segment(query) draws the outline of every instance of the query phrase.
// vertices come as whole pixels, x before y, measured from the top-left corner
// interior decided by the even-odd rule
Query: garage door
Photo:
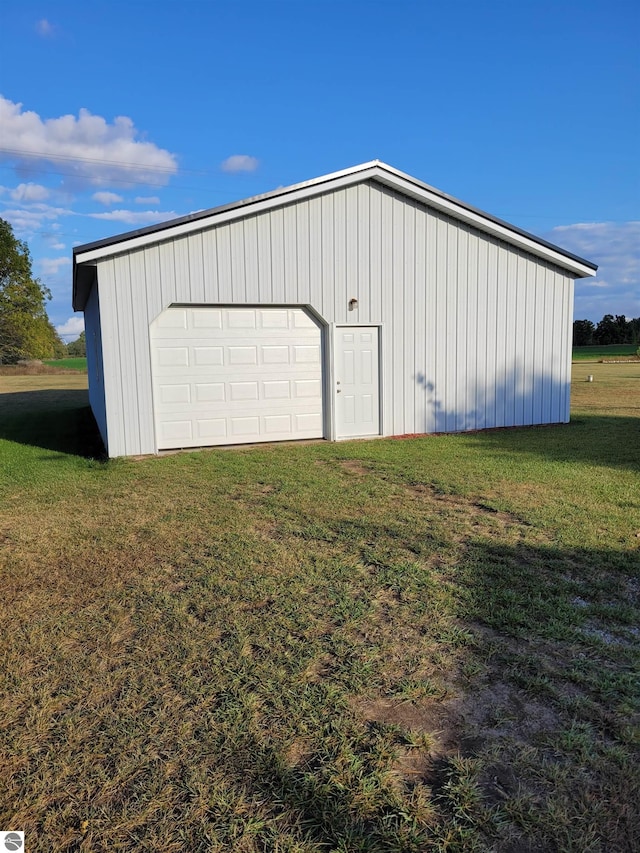
[[[161,449],[293,439],[323,437],[321,334],[320,325],[302,308],[237,308],[173,306],[165,310],[151,325],[152,364],[157,445]]]

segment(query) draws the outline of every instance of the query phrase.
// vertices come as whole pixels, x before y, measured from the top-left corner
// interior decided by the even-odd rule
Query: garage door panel
[[[164,404],[182,404],[191,402],[191,389],[189,384],[182,384],[180,385],[164,385],[160,386],[160,401]]]
[[[168,309],[151,325],[155,412],[159,450],[176,447],[300,438],[314,438],[323,436],[321,340],[321,328],[303,309],[213,308],[201,306],[192,309],[181,306]]]
[[[253,415],[252,416],[238,417],[233,417],[230,419],[231,429],[231,435],[238,437],[254,436],[259,434],[259,416]]]
[[[230,365],[235,365],[258,364],[258,352],[256,346],[229,346],[227,349],[228,358],[226,362]]]
[[[221,382],[213,383],[198,383],[194,383],[195,393],[195,398],[198,403],[223,402],[225,399],[225,384]]]
[[[261,346],[262,364],[290,364],[290,351],[288,346],[275,345],[273,346]]]
[[[187,311],[183,309],[172,309],[171,311],[167,311],[160,315],[155,322],[159,330],[163,330],[166,335],[166,331],[172,329],[178,329],[185,330],[187,327]]]
[[[254,381],[250,382],[230,382],[229,385],[231,401],[259,400],[259,389],[258,382]]]
[[[222,347],[201,347],[191,347],[191,357],[187,363],[196,366],[224,365],[224,351]]]
[[[316,364],[320,363],[320,346],[298,345],[293,346],[293,361],[297,364],[307,364],[311,363]]]
[[[263,382],[262,386],[263,392],[263,396],[265,400],[290,399],[291,393],[290,382],[287,380],[273,380]]]
[[[284,329],[288,328],[289,322],[288,312],[285,310],[280,310],[272,309],[270,310],[263,310],[258,312],[259,322],[258,324],[261,329]]]
[[[192,325],[194,329],[209,328],[213,328],[222,329],[222,312],[218,310],[206,309],[196,309],[191,311]]]
[[[191,420],[187,421],[182,421],[166,421],[161,424],[161,434],[164,439],[168,441],[179,440],[189,441],[192,437],[192,424]]]
[[[254,310],[246,309],[239,309],[237,310],[229,310],[226,312],[227,324],[227,328],[232,329],[245,329],[250,328],[254,329],[256,326],[256,313]]]
[[[302,380],[294,380],[293,384],[294,390],[294,394],[296,398],[316,398],[321,395],[322,391],[321,387],[321,383],[319,379],[306,379]]]
[[[294,415],[296,431],[301,432],[308,432],[320,430],[322,429],[322,417],[320,413],[314,412],[315,413],[299,414]]]
[[[162,347],[157,350],[158,364],[162,367],[185,367],[189,365],[189,350],[185,347]]]
[[[227,436],[227,425],[225,419],[219,418],[217,419],[200,419],[196,420],[197,436],[201,439],[221,438]]]
[[[292,431],[291,415],[287,414],[277,415],[265,416],[264,421],[265,433],[267,434],[284,433],[290,435]]]

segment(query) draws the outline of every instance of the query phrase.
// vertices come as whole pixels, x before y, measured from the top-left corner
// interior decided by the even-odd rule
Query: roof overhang
[[[219,207],[190,214],[186,216],[76,247],[73,254],[74,261],[73,304],[74,310],[83,310],[95,273],[93,267],[99,260],[192,233],[243,217],[257,214],[276,207],[289,204],[344,187],[368,181],[374,181],[549,262],[565,270],[575,277],[587,277],[595,274],[597,265],[446,194],[377,160],[301,183]],[[90,270],[85,270],[86,265],[91,265]]]

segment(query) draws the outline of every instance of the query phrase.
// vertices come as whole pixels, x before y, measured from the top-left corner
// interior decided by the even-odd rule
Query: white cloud
[[[11,197],[14,201],[23,202],[27,202],[42,201],[49,197],[50,191],[45,187],[41,185],[29,182],[20,184],[10,192]]]
[[[36,31],[41,37],[46,38],[51,38],[55,36],[57,28],[46,19],[44,18],[37,21],[35,27]]]
[[[138,140],[138,133],[131,119],[123,116],[116,117],[112,123],[82,108],[77,116],[67,115],[56,118],[43,119],[35,112],[23,110],[22,105],[0,96],[0,159],[12,163],[21,171],[28,172],[43,163],[54,163],[62,173],[69,174],[77,181],[103,186],[110,182],[124,184],[128,182],[164,185],[177,170],[177,162],[174,155],[150,142]]]
[[[71,265],[71,259],[67,257],[60,257],[56,258],[41,258],[38,262],[38,266],[41,271],[41,274],[45,277],[52,277],[58,275],[61,269],[67,266]]]
[[[84,317],[72,316],[66,320],[63,324],[56,326],[56,330],[61,337],[66,340],[67,343],[78,338],[81,332],[84,331]]]
[[[90,218],[121,222],[134,225],[144,225],[151,224],[176,218],[178,214],[172,211],[168,212],[154,211],[135,211],[123,209],[119,209],[108,212],[87,214]]]
[[[124,201],[123,197],[115,193],[108,191],[99,191],[92,194],[92,199],[106,206],[107,206]]]
[[[145,197],[141,196],[137,196],[134,200],[136,204],[156,205],[160,205],[160,198],[156,196],[151,196]]]
[[[575,317],[599,321],[605,313],[624,314],[628,317],[640,317],[640,221],[581,223],[558,226],[549,235],[551,240],[566,249],[599,264],[597,278],[577,279],[575,285]]]
[[[589,279],[581,280],[580,285],[583,288],[591,288],[608,289],[613,286],[608,282],[597,278],[595,279]]]
[[[252,172],[256,170],[260,162],[254,157],[242,154],[237,154],[229,157],[222,162],[221,167],[222,171],[230,173],[247,172]]]
[[[44,222],[50,222],[64,216],[71,216],[75,215],[74,211],[64,208],[56,207],[42,203],[34,203],[24,208],[6,209],[2,211],[2,217],[11,223],[18,234],[25,236],[29,236],[40,230]],[[46,226],[51,229],[56,227],[55,222]]]

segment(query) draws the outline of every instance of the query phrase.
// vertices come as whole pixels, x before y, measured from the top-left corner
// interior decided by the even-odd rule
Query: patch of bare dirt
[[[330,673],[334,665],[335,660],[331,654],[325,654],[313,660],[304,672],[305,679],[310,683],[319,683]]]
[[[446,507],[448,511],[461,518],[468,527],[475,529],[489,525],[498,525],[503,529],[527,531],[532,525],[525,519],[513,513],[497,509],[485,502],[473,500],[462,495],[442,493],[429,484],[412,484],[405,486],[406,490],[418,500],[429,500]]]
[[[340,467],[352,474],[363,476],[370,474],[370,471],[362,463],[357,460],[348,459],[340,461]]]
[[[463,718],[460,712],[460,703],[458,699],[439,701],[430,698],[411,702],[388,698],[366,699],[362,698],[354,702],[355,711],[369,723],[381,723],[397,727],[411,739],[421,735],[425,736],[425,746],[402,746],[398,748],[396,757],[390,769],[400,785],[414,785],[418,783],[433,784],[438,774],[438,769],[450,757],[460,752],[463,735]]]
[[[293,741],[286,750],[284,754],[284,758],[286,763],[289,768],[295,768],[304,765],[308,760],[312,754],[308,742],[301,738]]]

